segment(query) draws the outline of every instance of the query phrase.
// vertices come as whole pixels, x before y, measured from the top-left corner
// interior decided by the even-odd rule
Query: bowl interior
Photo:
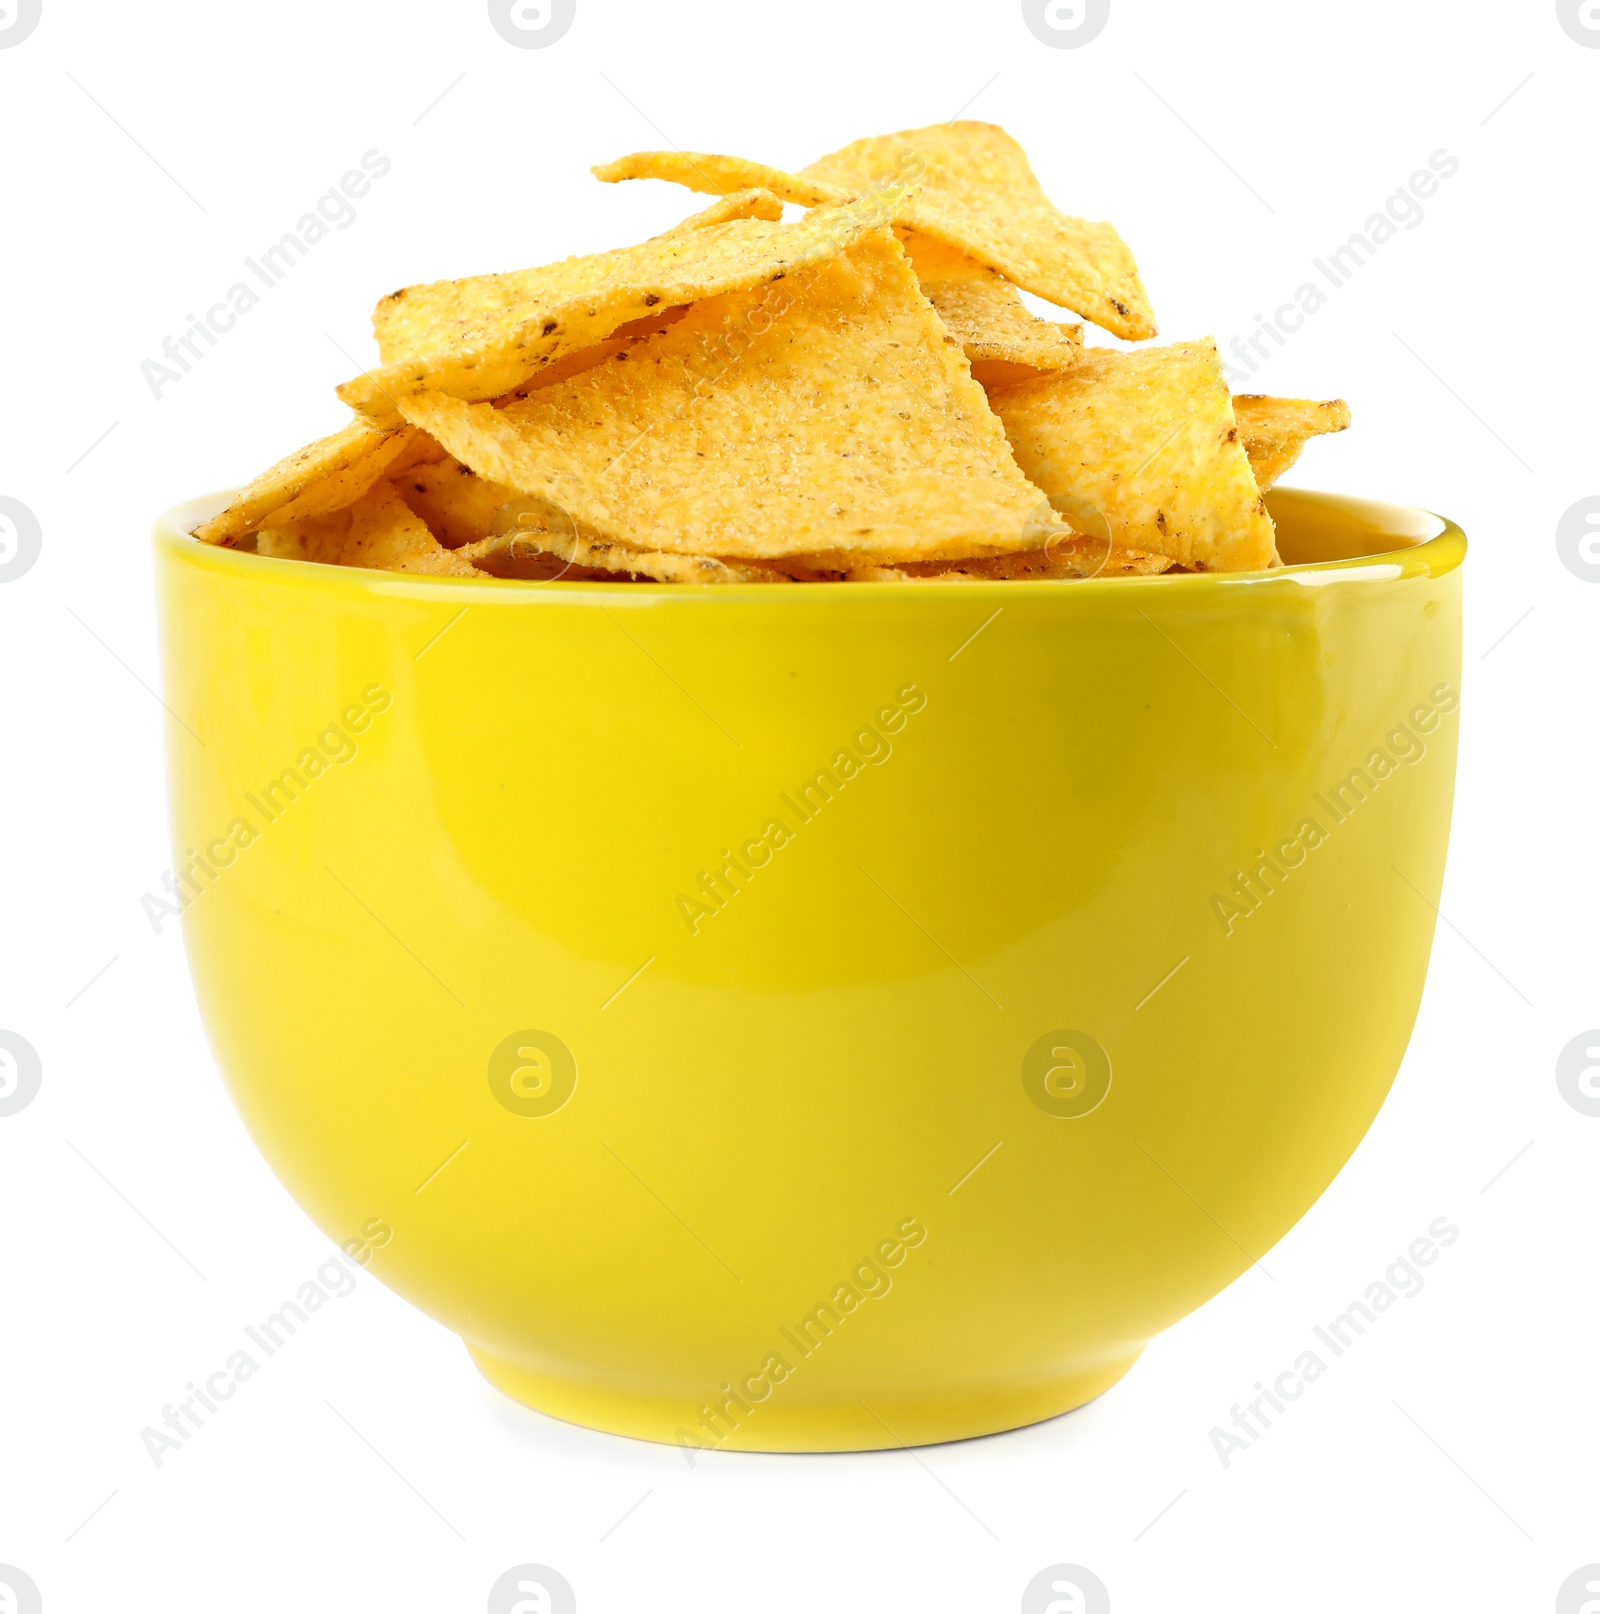
[[[1418,547],[1444,535],[1451,525],[1441,517],[1423,510],[1345,496],[1335,498],[1308,490],[1281,488],[1270,491],[1266,501],[1277,528],[1279,552],[1287,566],[1324,563],[1367,558]]]

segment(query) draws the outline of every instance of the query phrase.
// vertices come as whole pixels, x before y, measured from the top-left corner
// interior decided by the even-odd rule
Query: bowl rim
[[[192,536],[192,528],[227,505],[239,490],[227,490],[186,500],[157,516],[151,534],[157,561],[188,563],[219,576],[245,577],[254,571],[257,582],[297,583],[335,594],[463,599],[468,592],[480,596],[474,603],[556,600],[639,604],[708,599],[767,600],[920,598],[923,591],[868,582],[776,588],[769,584],[724,584],[698,587],[596,580],[531,580],[417,575],[278,558],[201,542]],[[1003,588],[1007,598],[1125,594],[1130,588],[1200,590],[1375,583],[1445,575],[1462,566],[1467,548],[1466,534],[1456,522],[1423,508],[1298,487],[1283,487],[1267,492],[1268,504],[1300,503],[1338,510],[1397,539],[1395,547],[1347,558],[1303,563],[1250,572],[1168,573],[1137,577],[1007,580],[967,578],[939,583],[934,596],[953,599]]]

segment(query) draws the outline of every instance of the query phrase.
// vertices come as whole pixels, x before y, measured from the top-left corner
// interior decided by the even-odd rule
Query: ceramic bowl
[[[219,1066],[252,1136],[292,1196],[354,1260],[463,1338],[482,1373],[511,1396],[564,1420],[699,1449],[834,1450],[939,1441],[1022,1425],[1076,1407],[1125,1375],[1146,1343],[1233,1280],[1306,1212],[1362,1139],[1398,1070],[1422,990],[1446,852],[1455,763],[1463,534],[1439,517],[1347,498],[1283,490],[1270,496],[1288,566],[1268,573],[1057,582],[705,587],[423,579],[208,549],[184,534],[218,499],[173,512],[156,529],[169,741],[175,884],[199,1003]]]

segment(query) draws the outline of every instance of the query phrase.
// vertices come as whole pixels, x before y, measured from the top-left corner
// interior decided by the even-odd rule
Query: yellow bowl
[[[1288,567],[1271,573],[1074,582],[694,588],[414,578],[220,552],[183,536],[203,507],[172,512],[156,529],[167,698],[176,891],[201,1010],[235,1102],[270,1165],[317,1224],[383,1281],[463,1337],[480,1369],[509,1395],[562,1419],[696,1449],[835,1450],[940,1441],[1022,1425],[1079,1406],[1125,1374],[1146,1342],[1228,1284],[1308,1210],[1366,1132],[1399,1066],[1423,986],[1446,850],[1455,765],[1462,533],[1424,513],[1307,492],[1272,496]]]

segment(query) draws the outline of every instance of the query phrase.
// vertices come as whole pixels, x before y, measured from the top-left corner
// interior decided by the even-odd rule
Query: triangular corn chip
[[[481,476],[543,499],[566,513],[580,533],[644,550],[755,559],[809,553],[895,561],[1009,552],[1041,541],[1028,519],[1041,502],[1006,450],[1004,434],[887,228],[781,286],[709,298],[630,354],[499,409],[428,391],[401,399],[405,415]]]
[[[863,233],[893,217],[895,203],[876,198],[817,209],[791,224],[752,216],[668,233],[640,245],[529,270],[405,289],[381,301],[373,317],[383,365],[338,388],[347,403],[379,418],[388,418],[406,392],[429,389],[472,401],[503,397],[563,354],[598,343],[623,325],[658,310],[772,282],[840,252]]]
[[[955,280],[922,281],[923,290],[952,336],[961,344],[977,378],[984,382],[1005,377],[1010,372],[979,372],[977,365],[1007,365],[1039,370],[1066,369],[1077,362],[1082,352],[1082,327],[1061,325],[1037,318],[1024,305],[1015,287],[988,270],[980,276]]]
[[[934,581],[1072,579],[1158,575],[1175,565],[1169,556],[1154,555],[1088,536],[1075,535],[1045,547],[992,558],[889,566],[866,566],[853,568],[844,575],[846,581]]]
[[[538,371],[520,386],[496,401],[501,404],[526,396],[533,390],[557,383],[632,350],[638,343],[664,329],[687,313],[688,304],[669,308],[665,313],[625,323],[601,342],[569,352]]]
[[[447,458],[442,447],[424,433],[413,429],[406,434],[409,440],[382,473],[384,479],[392,481],[404,474]]]
[[[444,282],[397,292],[381,300],[372,317],[381,357],[386,361],[404,358],[416,332],[422,334],[429,299],[442,299],[470,283]],[[651,240],[659,242],[686,231],[706,228],[738,219],[758,218],[777,223],[783,219],[783,204],[766,190],[750,189],[727,195]],[[602,261],[616,258],[616,252],[566,260],[559,264],[522,272],[519,277],[525,289],[532,289],[547,273],[551,284],[565,284],[572,265],[589,264],[596,269],[596,280],[603,278],[607,265]],[[678,305],[661,314],[647,315],[620,325],[605,342],[652,333],[660,322],[682,314],[685,305]],[[594,350],[579,347],[539,371],[536,379],[543,381],[553,372],[575,373],[586,366],[579,357]],[[497,290],[503,288],[510,276],[486,276],[473,279]],[[449,334],[443,326],[439,334]]]
[[[576,535],[580,529],[566,513],[548,500],[484,478],[447,455],[442,461],[394,481],[395,490],[447,550],[461,550],[493,537],[516,536],[530,530]]]
[[[640,152],[593,169],[602,181],[661,177],[713,195],[758,185],[787,201],[806,205],[887,191],[916,179],[920,191],[904,209],[904,227],[936,240],[998,272],[1017,285],[1083,316],[1120,337],[1136,340],[1156,335],[1156,326],[1131,253],[1112,225],[1073,218],[1058,211],[1044,194],[1020,146],[997,125],[960,121],[857,141],[793,174],[736,158],[684,152]]]
[[[417,452],[417,433],[401,424],[386,429],[357,416],[346,428],[296,451],[261,474],[216,517],[196,528],[193,535],[207,543],[231,546],[270,518],[280,526],[343,508],[358,499],[407,451]]]
[[[997,273],[956,248],[934,238],[900,226],[895,230],[924,288],[935,282],[980,279]]]
[[[977,380],[985,385],[1024,378],[1034,370],[1065,368],[1076,361],[1083,348],[1082,324],[1058,324],[1036,318],[1024,305],[1016,288],[997,273],[956,249],[927,236],[898,227],[896,233],[908,255],[925,294],[933,301],[951,334],[961,342]]]
[[[1062,215],[1047,199],[1020,145],[998,126],[962,120],[855,142],[803,169],[799,177],[847,186],[889,173],[920,181],[920,194],[906,213],[905,225],[959,249],[1029,291],[1080,314],[1118,336],[1132,340],[1155,336],[1156,326],[1131,253],[1112,226]]]
[[[390,479],[397,492],[416,516],[421,519],[444,547],[454,551],[503,529],[506,524],[502,517],[507,505],[520,497],[515,492],[477,476],[467,467],[447,455],[437,463],[419,468],[413,473]]]
[[[996,386],[988,393],[1024,473],[1081,529],[1085,509],[1103,516],[1109,538],[1124,546],[1168,556],[1183,566],[1207,570],[1247,570],[1268,567],[1275,555],[1274,532],[1242,445],[1214,341],[1207,340],[1129,352],[1089,349],[1074,368]]]
[[[456,554],[494,576],[542,580],[573,576],[575,570],[587,576],[617,575],[678,584],[789,583],[794,579],[772,566],[705,555],[688,555],[639,550],[611,542],[527,527],[521,531],[486,537]]]
[[[541,550],[528,545],[518,537],[483,540],[481,547],[474,546],[473,556],[479,575],[511,580],[540,582],[577,581],[605,581],[610,582],[634,580],[626,575],[579,565],[552,551]]]
[[[791,204],[810,207],[862,194],[865,187],[853,182],[844,186],[805,178],[785,170],[738,157],[676,150],[636,152],[608,163],[593,166],[591,172],[602,181],[612,183],[633,179],[662,179],[703,194],[726,195],[748,188],[762,189]]]
[[[456,461],[448,458],[396,482],[397,491],[447,549],[494,576],[541,580],[565,577],[625,575],[678,583],[787,582],[793,579],[769,566],[705,556],[670,555],[633,549],[606,540],[583,537],[556,511],[541,509],[540,501],[504,485],[487,481]]]
[[[352,506],[288,525],[264,529],[257,536],[257,552],[278,558],[311,560],[331,564],[432,575],[476,576],[475,568],[438,543],[426,525],[406,506],[391,483],[379,482]]]
[[[1260,489],[1263,493],[1295,464],[1306,442],[1314,435],[1344,431],[1351,424],[1349,406],[1342,400],[1321,401],[1279,398],[1263,395],[1236,395],[1232,401],[1243,444]]]
[[[780,198],[764,188],[752,187],[723,195],[709,206],[681,221],[663,234],[670,235],[691,229],[708,227],[735,219],[759,218],[772,222],[782,221],[784,204]]]

